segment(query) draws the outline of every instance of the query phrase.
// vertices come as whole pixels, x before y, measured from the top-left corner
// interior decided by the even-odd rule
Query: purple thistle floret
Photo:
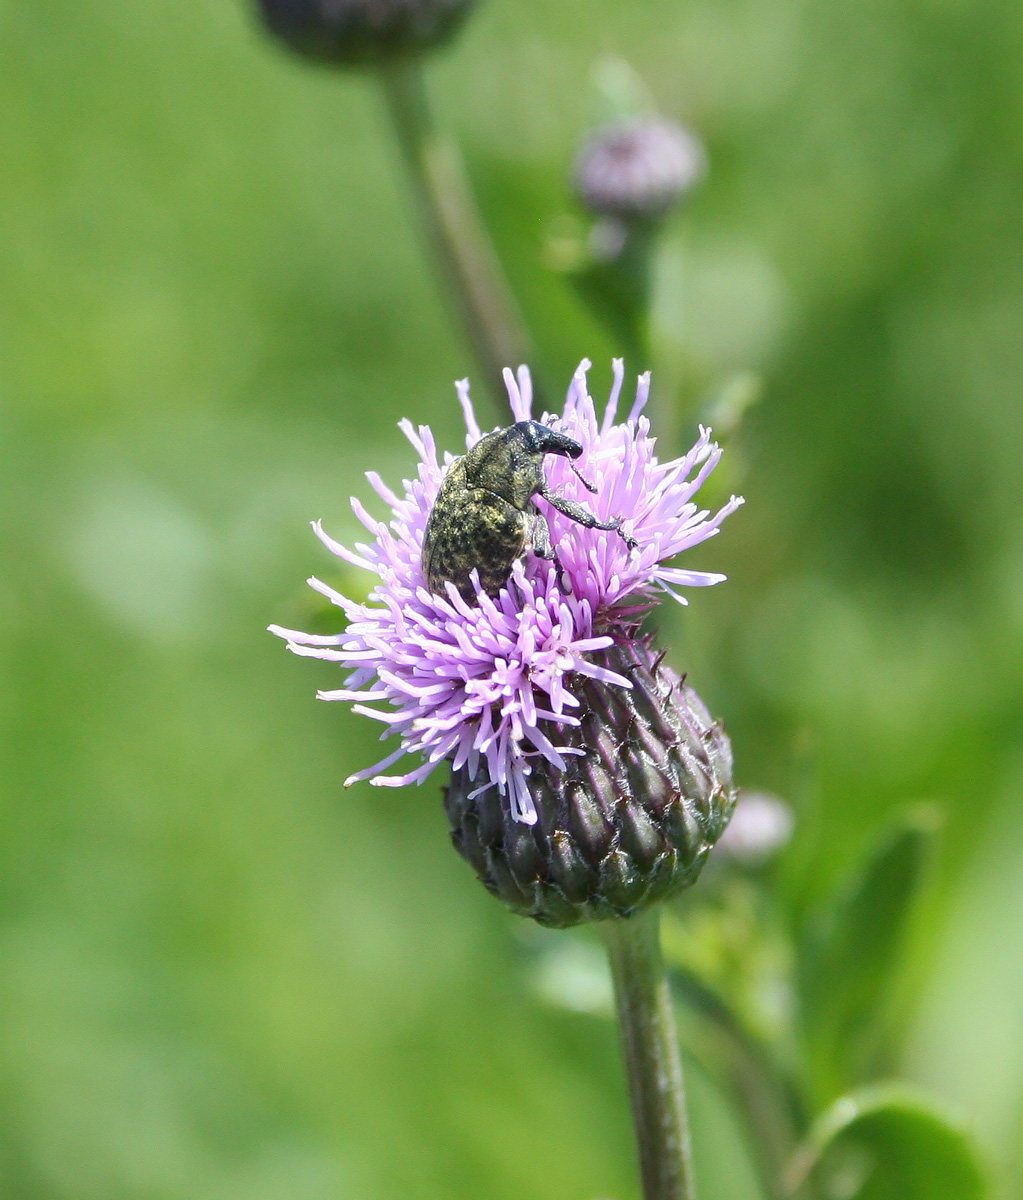
[[[579,724],[572,675],[587,676],[612,686],[630,688],[628,678],[594,664],[590,655],[634,633],[637,619],[664,591],[686,604],[674,588],[715,585],[726,576],[661,565],[717,533],[721,522],[743,502],[734,496],[713,516],[692,500],[722,454],[706,428],[684,458],[659,463],[643,410],[649,394],[649,372],[639,378],[635,402],[626,421],[615,424],[625,367],[616,359],[611,396],[600,423],[587,384],[588,360],[574,374],[561,417],[547,413],[538,419],[582,443],[581,473],[598,486],[590,495],[562,456],[546,457],[547,482],[563,496],[581,503],[602,521],[621,518],[623,531],[639,544],[632,550],[615,534],[585,528],[533,497],[549,524],[558,564],[527,554],[515,563],[508,583],[494,599],[477,587],[476,604],[468,605],[451,583],[443,596],[428,591],[421,568],[423,534],[442,479],[455,456],[446,453],[441,463],[430,428],[399,423],[420,457],[418,476],[397,496],[374,471],[366,478],[394,515],[389,523],[375,520],[354,497],[352,509],[374,539],[351,550],[332,539],[316,521],[312,529],[334,555],[379,577],[365,604],[354,602],[314,577],[308,583],[346,613],[349,628],[337,635],[316,635],[270,626],[296,654],[335,661],[352,670],[343,688],[318,693],[321,699],[353,702],[353,709],[385,724],[384,738],[397,736],[400,745],[382,761],[347,778],[345,786],[367,779],[374,785],[394,787],[421,782],[444,760],[475,775],[481,764],[508,801],[514,819],[532,825],[538,818],[528,785],[532,762],[539,757],[563,771],[565,753],[579,753],[558,745],[561,727]],[[532,385],[527,367],[504,372],[515,422],[532,419]],[[467,450],[481,438],[465,379],[456,385],[467,425]],[[380,774],[406,754],[421,754],[423,763],[402,776]]]

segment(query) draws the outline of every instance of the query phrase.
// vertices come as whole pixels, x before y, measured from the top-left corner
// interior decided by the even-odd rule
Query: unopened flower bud
[[[662,216],[702,178],[706,170],[706,154],[700,141],[681,125],[664,117],[646,116],[618,122],[597,129],[584,144],[575,162],[574,181],[581,202],[595,214],[629,220],[653,220]]]
[[[719,843],[720,854],[734,860],[744,867],[757,867],[768,861],[787,844],[793,832],[794,820],[792,811],[784,801],[768,793],[742,789],[739,793],[733,816]]]
[[[631,689],[585,677],[578,685],[580,725],[562,727],[564,746],[581,753],[564,754],[564,771],[540,758],[527,781],[538,819],[532,825],[513,818],[507,800],[487,778],[484,765],[474,776],[465,767],[452,773],[445,804],[454,844],[487,888],[515,911],[548,926],[563,927],[586,921],[627,916],[694,883],[710,850],[725,828],[734,804],[730,742],[696,694],[644,639],[618,644],[594,656],[596,663],[632,681]]]
[[[263,18],[271,32],[299,54],[328,63],[345,66],[376,63],[415,55],[442,42],[453,33],[476,0],[258,0]]]

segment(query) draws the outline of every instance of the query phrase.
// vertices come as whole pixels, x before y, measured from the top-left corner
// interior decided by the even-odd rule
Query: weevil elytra
[[[587,528],[615,532],[633,549],[637,543],[621,531],[621,520],[600,521],[578,503],[560,497],[548,487],[543,465],[544,455],[556,454],[571,460],[578,459],[584,449],[577,441],[536,421],[523,421],[486,435],[462,457],[454,461],[444,479],[428,519],[423,545],[423,571],[429,590],[443,596],[446,582],[451,582],[469,603],[476,599],[469,573],[477,569],[483,591],[495,597],[508,579],[515,561],[529,551],[546,560],[556,558],[547,522],[531,501],[536,494],[542,497],[560,513]],[[575,472],[590,492],[598,490]]]

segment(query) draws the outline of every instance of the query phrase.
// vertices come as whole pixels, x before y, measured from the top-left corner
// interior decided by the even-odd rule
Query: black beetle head
[[[516,424],[514,428],[521,433],[523,444],[528,451],[540,454],[552,453],[572,459],[578,459],[583,451],[582,445],[573,439],[536,421],[524,421]]]

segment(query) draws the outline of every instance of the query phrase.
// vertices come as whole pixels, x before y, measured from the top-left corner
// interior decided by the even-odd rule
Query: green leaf
[[[827,1099],[888,1068],[883,1056],[891,1015],[888,1004],[903,961],[909,922],[924,879],[938,825],[936,814],[930,807],[913,810],[884,835],[860,871],[815,924],[800,949],[799,986],[807,1054],[819,1095]]]
[[[811,1175],[824,1195],[842,1200],[985,1200],[991,1193],[987,1173],[973,1139],[923,1096],[899,1085],[880,1085],[840,1098],[816,1123],[808,1143],[792,1163],[786,1190],[795,1195]]]
[[[650,300],[653,256],[656,242],[656,230],[643,223],[634,221],[608,224],[622,240],[621,247],[615,247],[612,253],[591,254],[572,277],[576,289],[595,317],[603,322],[624,350],[641,358],[645,351]]]

